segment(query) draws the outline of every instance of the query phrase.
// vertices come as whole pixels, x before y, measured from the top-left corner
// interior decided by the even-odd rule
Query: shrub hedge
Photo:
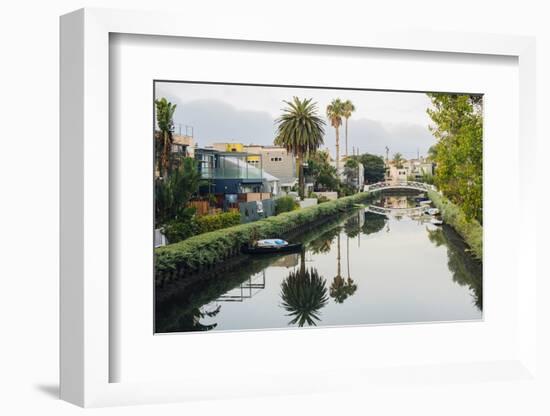
[[[474,219],[468,220],[463,212],[458,206],[454,204],[445,197],[435,191],[429,191],[428,196],[432,201],[436,207],[440,210],[443,220],[457,231],[469,246],[472,253],[478,259],[482,260],[483,254],[482,246],[483,240],[483,233],[482,226]]]
[[[196,221],[198,229],[198,234],[200,234],[234,226],[240,224],[240,212],[227,212],[211,215],[207,215],[199,217],[196,217],[195,221]]]
[[[195,215],[179,220],[174,220],[167,223],[163,226],[164,234],[170,243],[175,243],[193,236],[229,227],[240,224],[240,212],[228,212],[226,213],[222,213],[203,216],[195,216]]]
[[[288,212],[251,223],[237,225],[221,230],[214,231],[195,236],[182,241],[155,249],[155,262],[157,279],[162,281],[170,278],[177,274],[193,272],[222,262],[227,258],[238,253],[242,245],[254,238],[270,238],[284,236],[290,232],[305,226],[323,217],[329,216],[352,208],[355,203],[361,202],[368,197],[368,193],[360,193],[348,197],[342,198],[311,207]]]
[[[277,199],[276,198],[275,205],[275,214],[278,215],[284,212],[289,212],[294,210],[298,208],[299,204],[296,202],[294,197],[290,196],[284,196]]]

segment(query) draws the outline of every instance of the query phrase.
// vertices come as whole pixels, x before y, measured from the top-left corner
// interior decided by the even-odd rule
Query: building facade
[[[283,147],[275,146],[253,145],[255,144],[246,145],[236,142],[219,142],[212,145],[212,149],[223,152],[247,153],[246,161],[250,165],[261,169],[279,180],[280,189],[288,191],[297,184],[297,173],[296,158]]]

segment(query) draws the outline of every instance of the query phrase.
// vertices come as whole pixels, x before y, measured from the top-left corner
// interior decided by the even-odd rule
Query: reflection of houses
[[[273,267],[280,267],[291,268],[297,266],[299,263],[300,258],[299,254],[295,253],[296,254],[291,254],[279,257],[272,264]]]
[[[214,143],[212,146],[213,149],[224,152],[237,152],[248,153],[249,155],[246,159],[247,163],[255,167],[260,167],[267,173],[279,179],[279,185],[282,191],[288,191],[297,183],[296,160],[294,156],[287,152],[285,148],[276,146],[248,145],[244,145],[241,143]]]
[[[249,299],[262,290],[265,289],[265,270],[253,276],[251,276],[244,282],[217,298],[216,302],[242,302],[246,299]]]

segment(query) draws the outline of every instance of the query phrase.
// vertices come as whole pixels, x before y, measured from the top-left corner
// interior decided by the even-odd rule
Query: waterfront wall
[[[483,230],[481,225],[474,219],[468,220],[463,212],[460,208],[438,192],[431,190],[433,191],[428,191],[428,196],[436,207],[440,210],[444,222],[454,228],[457,233],[461,236],[469,247],[474,256],[482,261],[483,255],[483,250],[482,246],[483,240]]]
[[[253,239],[269,238],[285,236],[311,227],[313,223],[323,220],[338,213],[352,209],[353,205],[364,201],[369,197],[368,193],[360,193],[354,195],[323,203],[315,206],[284,213],[261,220],[195,236],[182,241],[155,249],[155,256],[156,284],[160,283],[202,270],[208,269],[240,253],[241,246]]]
[[[271,199],[266,199],[261,202],[261,212],[258,212],[259,206],[257,201],[247,202],[243,202],[239,203],[239,209],[242,223],[247,223],[260,220],[271,216],[275,215],[275,200]]]

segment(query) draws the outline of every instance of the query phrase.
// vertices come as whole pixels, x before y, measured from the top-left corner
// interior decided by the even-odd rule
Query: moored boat
[[[301,250],[302,246],[302,243],[288,243],[287,241],[280,239],[268,239],[264,240],[259,240],[252,244],[242,246],[242,252],[248,254],[272,254],[293,252]]]

